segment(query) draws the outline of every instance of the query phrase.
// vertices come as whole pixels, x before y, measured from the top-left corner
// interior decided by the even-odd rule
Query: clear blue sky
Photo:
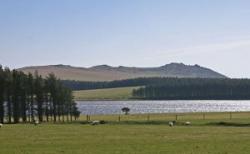
[[[173,62],[182,62],[186,64],[197,64],[208,67],[232,77],[245,77],[250,78],[250,0],[4,0],[0,0],[0,63],[5,66],[16,68],[31,65],[64,64],[87,67],[92,65],[107,64],[116,66],[120,65],[133,66],[158,66]]]

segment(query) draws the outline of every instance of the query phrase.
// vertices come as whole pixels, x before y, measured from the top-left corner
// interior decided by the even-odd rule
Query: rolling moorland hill
[[[57,65],[37,66],[33,66],[20,68],[17,70],[27,73],[33,73],[37,70],[39,74],[45,77],[50,73],[54,73],[57,77],[63,80],[89,81],[108,81],[128,79],[136,78],[141,77],[168,77],[191,78],[225,78],[227,77],[210,69],[196,65],[187,65],[180,63],[171,63],[163,66],[157,67],[142,68],[138,67],[126,67],[124,66],[114,67],[106,65],[100,65],[88,68],[80,67],[75,67],[68,65]]]

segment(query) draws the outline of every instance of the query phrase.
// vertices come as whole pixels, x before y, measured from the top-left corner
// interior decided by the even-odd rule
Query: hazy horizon
[[[233,78],[250,78],[250,69],[246,68],[250,65],[250,1],[246,0],[223,0],[219,1],[203,0],[178,1],[158,0],[143,0],[125,1],[107,0],[103,1],[93,0],[76,0],[72,1],[62,0],[56,0],[52,1],[48,0],[39,1],[25,0],[21,1],[15,0],[0,2],[0,64],[12,68],[18,68],[27,66],[48,65],[60,64],[84,67],[88,67],[105,64],[115,66],[155,67],[174,62],[190,65],[196,64],[206,67]]]

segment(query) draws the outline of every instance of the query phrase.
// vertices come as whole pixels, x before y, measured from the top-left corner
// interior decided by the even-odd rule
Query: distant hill
[[[61,79],[66,80],[90,81],[109,81],[127,79],[142,77],[168,77],[191,78],[225,78],[227,77],[210,69],[196,65],[187,65],[180,63],[171,63],[166,65],[158,67],[141,68],[139,67],[126,67],[124,66],[114,67],[106,65],[100,65],[88,68],[80,67],[75,67],[68,65],[57,65],[39,66],[35,66],[25,67],[17,69],[26,73],[33,73],[37,70],[39,74],[40,74],[44,77],[50,73],[54,73],[58,77]]]

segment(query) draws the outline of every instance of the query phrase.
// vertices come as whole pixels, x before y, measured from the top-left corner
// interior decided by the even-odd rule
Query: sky
[[[14,69],[26,66],[62,64],[76,66],[88,67],[96,65],[106,64],[114,66],[127,66],[150,67],[160,66],[173,62],[179,62],[190,65],[197,64],[207,67],[233,78],[250,78],[250,0],[0,0],[0,64]]]

